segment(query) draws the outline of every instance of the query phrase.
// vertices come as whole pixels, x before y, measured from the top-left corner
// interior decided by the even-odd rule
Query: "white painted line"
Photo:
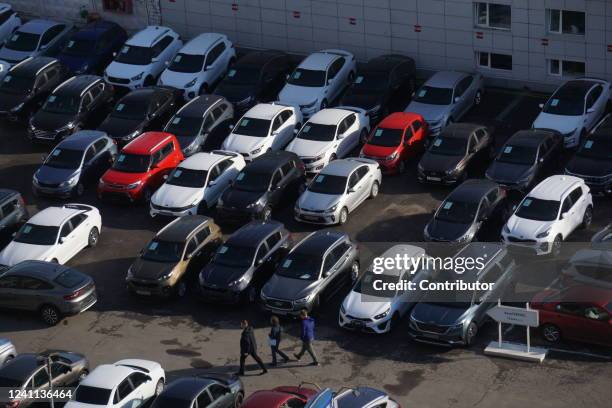
[[[609,360],[612,360],[612,356],[609,356],[601,354],[586,352],[569,350],[556,348],[549,348],[550,351],[560,352],[563,353],[577,355],[583,356],[592,357]]]
[[[518,105],[524,99],[525,95],[524,93],[520,93],[522,94],[517,95],[514,99],[501,113],[497,115],[495,119],[498,121],[503,121]]]

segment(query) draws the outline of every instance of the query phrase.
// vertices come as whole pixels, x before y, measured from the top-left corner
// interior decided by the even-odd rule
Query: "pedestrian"
[[[267,370],[263,362],[257,353],[257,346],[256,341],[252,327],[247,320],[242,320],[240,324],[242,331],[240,341],[240,368],[237,375],[244,375],[245,363],[246,358],[250,355],[258,364],[262,370],[262,375],[267,373]]]
[[[302,347],[299,353],[294,354],[295,358],[299,361],[306,351],[308,352],[312,359],[311,365],[317,366],[319,365],[317,357],[313,347],[314,337],[315,322],[313,318],[309,317],[306,309],[304,309],[300,312],[301,324],[301,335]]]
[[[270,321],[271,327],[269,335],[269,343],[271,348],[272,358],[272,366],[277,366],[277,354],[284,359],[285,364],[289,361],[289,357],[285,353],[279,349],[281,339],[282,329],[278,316],[272,316]]]

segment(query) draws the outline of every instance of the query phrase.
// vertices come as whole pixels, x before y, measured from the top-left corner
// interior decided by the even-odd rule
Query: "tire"
[[[328,104],[327,100],[325,99],[321,102],[320,106],[320,110],[322,110],[326,108],[327,108]]]
[[[370,194],[369,198],[374,198],[378,195],[379,191],[379,184],[376,180],[372,185]]]
[[[185,279],[181,279],[177,282],[175,292],[177,298],[184,298],[187,292],[187,285],[185,281]]]
[[[554,240],[552,244],[551,254],[554,258],[555,257],[559,256],[561,249],[562,242],[563,240],[561,235],[557,235]]]
[[[49,326],[54,326],[58,324],[61,319],[61,316],[59,311],[55,306],[51,305],[44,305],[40,307],[39,312],[42,321]]]
[[[353,284],[358,280],[359,276],[359,271],[360,265],[358,261],[354,261],[351,265],[350,272],[350,278],[351,284]]]
[[[474,100],[474,105],[477,106],[481,104],[482,102],[482,93],[479,89],[476,94]]]
[[[271,219],[272,214],[272,210],[270,206],[266,206],[262,212],[261,214],[261,218],[263,221],[267,221]]]
[[[155,79],[150,75],[148,76],[147,76],[143,82],[143,86],[151,86],[155,84]]]
[[[393,331],[394,328],[398,327],[400,319],[400,317],[398,313],[396,311],[392,317],[390,322],[389,331],[389,332]]]
[[[234,408],[240,408],[243,402],[244,398],[244,396],[242,392],[238,392],[240,393],[237,393],[234,399]]]
[[[88,246],[89,248],[93,248],[98,244],[99,238],[99,231],[97,227],[93,227],[90,231],[88,237]]]
[[[466,346],[468,346],[472,345],[475,338],[478,332],[478,327],[476,323],[472,322],[470,322],[466,333],[465,340]]]
[[[561,330],[555,325],[547,323],[541,327],[541,332],[542,336],[547,342],[552,343],[558,343],[562,337]]]
[[[362,144],[366,144],[367,142],[368,134],[367,129],[363,128],[361,132],[359,138],[360,143]]]
[[[345,207],[343,207],[340,212],[338,221],[339,225],[341,225],[345,224],[348,219],[348,209]]]
[[[82,182],[78,182],[74,189],[74,196],[79,197],[81,197],[84,193],[85,188]]]
[[[406,169],[406,165],[404,160],[400,160],[399,165],[398,163],[398,168],[397,172],[399,176],[400,175],[404,174]]]
[[[330,157],[330,158],[328,163],[333,161],[337,159],[337,156],[334,152]]]
[[[59,264],[59,263],[58,259],[54,258],[50,261],[52,263]]]
[[[142,203],[145,204],[149,203],[151,199],[152,195],[151,189],[147,187],[146,187],[143,192],[141,198]]]
[[[592,206],[589,205],[585,211],[582,222],[580,226],[581,229],[586,229],[591,225],[592,219]]]
[[[14,359],[16,357],[12,355],[10,355],[5,358],[7,359],[5,359],[3,364],[5,364]]]
[[[155,397],[159,396],[163,390],[164,388],[164,380],[162,377],[157,383],[155,387]]]
[[[197,214],[200,215],[205,215],[208,213],[209,209],[208,205],[207,205],[206,201],[202,200],[199,204],[197,210]]]
[[[209,90],[207,84],[206,85],[205,83],[201,85],[199,91],[198,90],[198,95],[208,94],[209,92]]]

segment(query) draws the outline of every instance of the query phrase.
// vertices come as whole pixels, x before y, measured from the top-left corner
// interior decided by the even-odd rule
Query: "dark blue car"
[[[106,21],[98,21],[100,22],[91,23],[81,28],[72,35],[58,55],[57,58],[75,74],[97,74],[102,73],[105,68],[114,58],[114,53],[116,53],[127,39],[127,34],[124,29],[114,22]]]

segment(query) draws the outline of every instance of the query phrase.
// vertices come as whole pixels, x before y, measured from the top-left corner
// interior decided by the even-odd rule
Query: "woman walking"
[[[271,348],[272,358],[272,366],[277,366],[277,354],[283,358],[285,363],[289,361],[289,357],[285,353],[279,349],[281,339],[282,329],[280,322],[277,316],[272,316],[270,321],[271,325],[269,336],[269,343]]]

